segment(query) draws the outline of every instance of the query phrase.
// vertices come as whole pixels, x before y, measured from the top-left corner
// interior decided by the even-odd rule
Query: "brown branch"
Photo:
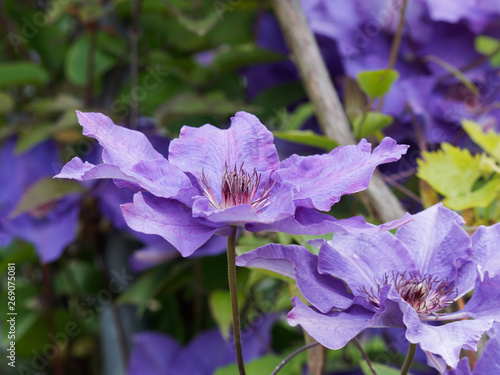
[[[141,0],[133,0],[131,4],[132,10],[131,18],[132,17],[130,29],[130,70],[131,90],[130,113],[130,129],[137,129],[138,105],[137,93],[138,79],[138,49],[139,27],[139,17],[141,4]]]
[[[309,98],[313,105],[321,128],[325,135],[335,140],[341,145],[355,144],[355,139],[343,108],[330,78],[316,42],[301,8],[300,0],[271,0],[287,42],[293,54],[294,61],[298,68],[304,86]],[[405,213],[398,200],[378,175],[374,173],[370,186],[361,196],[367,206],[371,207],[380,220],[387,221],[398,219]]]

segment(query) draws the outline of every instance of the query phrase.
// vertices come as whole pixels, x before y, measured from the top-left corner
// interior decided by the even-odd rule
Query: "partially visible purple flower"
[[[389,327],[404,328],[407,341],[419,344],[423,350],[441,356],[450,367],[456,367],[461,349],[475,350],[481,334],[490,328],[494,320],[500,320],[500,308],[498,302],[500,291],[500,275],[493,273],[495,267],[488,262],[484,267],[484,279],[478,279],[477,264],[472,260],[490,259],[491,247],[476,245],[472,251],[470,236],[460,227],[465,223],[460,216],[440,204],[414,215],[414,221],[400,227],[395,235],[385,232],[369,235],[352,236],[343,234],[336,234],[331,241],[315,240],[314,244],[320,247],[319,255],[315,256],[300,246],[267,245],[237,258],[237,265],[263,268],[294,278],[301,293],[312,305],[308,306],[297,297],[293,298],[294,309],[288,314],[288,321],[293,326],[300,324],[308,333],[323,345],[332,349],[339,349],[363,330],[372,327]],[[442,314],[441,310],[474,288],[476,283],[473,298],[460,313]],[[476,237],[482,244],[498,243],[500,227],[483,229]],[[460,320],[437,326],[428,323],[455,320],[470,316],[476,320]]]
[[[26,190],[41,179],[51,177],[54,172],[54,168],[61,164],[56,145],[51,141],[44,142],[21,154],[15,154],[15,138],[9,138],[2,146],[0,150],[0,185],[2,189],[0,196],[0,237],[4,239],[3,245],[7,244],[12,237],[16,237],[33,244],[38,255],[43,263],[51,262],[59,258],[66,246],[75,240],[77,232],[79,209],[78,201],[82,198],[79,194],[71,194],[61,199],[37,208],[13,218],[9,217],[21,200]]]
[[[231,343],[225,341],[217,329],[212,329],[201,333],[192,340],[187,346],[183,347],[176,341],[167,335],[153,332],[144,332],[134,336],[135,347],[131,356],[128,375],[154,375],[171,374],[212,375],[218,368],[234,362],[234,355]],[[271,339],[271,329],[274,324],[276,317],[271,315],[263,318],[261,324],[253,329],[258,332],[243,332],[243,355],[246,361],[250,361],[265,354]]]
[[[83,180],[112,178],[119,187],[130,187],[140,192],[134,194],[133,202],[122,206],[124,217],[128,225],[136,231],[160,235],[175,247],[184,256],[189,256],[215,234],[228,235],[229,226],[244,226],[251,231],[278,230],[294,234],[316,234],[332,232],[374,232],[391,229],[412,219],[409,215],[378,227],[368,224],[361,217],[339,220],[316,210],[327,211],[344,195],[367,189],[372,174],[377,165],[397,160],[406,152],[407,146],[399,145],[392,139],[386,137],[371,153],[371,145],[363,140],[356,146],[338,147],[327,154],[302,157],[294,155],[280,163],[273,141],[272,133],[253,115],[240,111],[231,120],[231,127],[225,131],[208,124],[199,128],[183,127],[179,138],[170,143],[168,160],[156,151],[142,133],[114,125],[110,119],[102,114],[77,112],[85,135],[97,138],[103,148],[102,164],[94,165],[76,158],[69,162],[56,177]]]
[[[464,357],[459,363],[456,369],[447,370],[443,373],[446,375],[485,375],[500,374],[500,334],[491,336],[488,342],[474,368],[472,372],[470,369],[469,361],[468,357]],[[494,323],[498,327],[499,323]]]

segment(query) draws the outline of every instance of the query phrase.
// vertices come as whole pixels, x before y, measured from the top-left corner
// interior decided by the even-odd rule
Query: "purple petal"
[[[210,206],[209,200],[203,196],[195,198],[193,205],[193,216],[200,217],[204,217],[215,223],[227,223],[239,226],[249,223],[269,223],[289,217],[293,215],[296,207],[293,203],[293,196],[291,190],[286,188],[289,186],[283,186],[283,188],[279,188],[275,194],[269,198],[268,204],[261,213],[257,213],[251,205],[247,204],[242,204],[221,210],[217,210]]]
[[[236,264],[243,267],[254,267],[268,270],[296,280],[297,286],[304,297],[322,312],[327,312],[334,308],[346,308],[352,305],[352,296],[348,293],[344,283],[340,280],[334,278],[329,275],[322,275],[318,273],[317,268],[318,257],[312,254],[303,247],[294,245],[286,246],[275,244],[269,244],[249,252],[237,257]]]
[[[83,134],[98,140],[100,145],[104,148],[102,157],[105,164],[115,165],[127,169],[132,167],[140,161],[147,160],[161,159],[164,157],[154,149],[148,139],[143,133],[115,125],[110,118],[100,113],[85,113],[77,111],[78,120],[83,129]]]
[[[365,329],[372,325],[373,313],[359,306],[355,305],[344,311],[335,311],[324,314],[304,304],[298,297],[293,297],[292,302],[294,307],[288,314],[288,323],[292,326],[301,325],[304,330],[322,345],[333,350],[339,349],[345,346],[348,342]]]
[[[133,339],[134,343],[134,348],[130,359],[128,375],[156,375],[164,373],[170,368],[171,364],[178,354],[180,350],[180,345],[173,339],[166,335],[153,332],[144,332],[139,334],[134,335]]]
[[[299,205],[324,211],[328,211],[334,203],[338,202],[342,195],[355,193],[367,188],[374,170],[378,165],[398,160],[406,151],[409,146],[399,145],[392,139],[386,136],[378,146],[371,153],[371,145],[364,139],[356,146],[337,147],[328,154],[303,157],[294,155],[283,161],[279,175],[280,179],[296,185],[295,200]]]
[[[191,183],[188,177],[180,170],[165,159],[161,154],[156,151],[143,133],[115,125],[110,118],[99,113],[82,113],[77,111],[79,121],[83,128],[83,134],[97,139],[103,148],[102,158],[104,163],[96,166],[87,162],[83,163],[79,158],[75,158],[67,164],[56,178],[70,178],[80,180],[85,180],[105,178],[127,181],[126,186],[132,187],[139,190],[138,186],[157,196],[168,198],[186,194],[179,191],[191,188]],[[194,188],[191,195],[195,193]]]
[[[170,367],[157,374],[167,373],[176,374],[182,374],[201,375],[212,374],[218,367],[223,366],[231,362],[232,357],[229,350],[230,344],[226,343],[217,329],[213,329],[208,331],[203,332],[195,337],[186,347],[181,350],[173,361]]]
[[[173,259],[179,256],[179,253],[176,248],[159,236],[155,235],[144,235],[140,238],[150,238],[145,247],[142,248],[134,252],[130,258],[129,262],[134,272],[141,272],[162,263]]]
[[[135,194],[133,203],[126,204],[122,206],[123,215],[128,225],[133,229],[140,232],[159,235],[170,243],[185,257],[190,255],[207,241],[214,233],[218,226],[208,223],[203,219],[192,217],[190,208],[175,200],[159,198],[150,199],[141,193]]]
[[[174,197],[183,199],[184,195],[187,195],[185,191],[189,189],[190,195],[197,194],[197,190],[192,187],[189,179],[184,173],[164,159],[147,160],[141,161],[130,167],[124,167],[108,164],[100,164],[96,166],[87,162],[83,163],[81,159],[75,157],[70,162],[65,165],[61,171],[55,178],[65,178],[74,179],[82,181],[97,179],[110,178],[122,183],[121,185],[139,190],[144,189],[159,197],[170,198]],[[127,181],[127,184],[123,185],[123,181]]]
[[[377,226],[372,224],[366,223],[365,219],[361,216],[338,220],[329,215],[321,213],[313,209],[302,207],[296,209],[295,215],[279,221],[267,224],[263,223],[251,223],[244,226],[247,230],[255,232],[266,231],[275,231],[288,233],[298,235],[318,235],[330,233],[346,233],[354,235],[363,233],[368,234],[373,234],[394,229],[413,220],[412,216],[406,212],[401,219],[385,223]]]
[[[463,219],[459,215],[439,204],[431,207],[413,216],[414,221],[407,224],[398,229],[396,235],[406,246],[412,255],[421,274],[428,274],[452,281],[457,277],[457,270],[470,256],[470,239],[468,234],[461,227],[464,223]]]
[[[480,226],[472,236],[472,247],[474,251],[474,260],[480,267],[482,273],[488,271],[492,274],[500,271],[500,262],[499,249],[498,245],[500,241],[500,223],[499,223],[489,227]]]
[[[198,128],[183,126],[179,138],[171,141],[169,151],[169,161],[184,171],[192,173],[195,177],[200,178],[203,171],[217,198],[220,202],[220,187],[224,166],[231,168],[243,166],[244,170],[251,173],[254,168],[260,173],[279,169],[279,158],[273,142],[273,135],[255,116],[244,112],[238,112],[231,120],[231,127],[225,131],[208,124]]]
[[[372,236],[364,235],[355,236],[336,234],[330,242],[323,241],[319,254],[318,268],[319,272],[332,275],[345,281],[354,295],[366,297],[366,291],[377,291],[387,277],[391,277],[394,273],[413,272],[417,271],[415,263],[403,243],[390,233],[382,232]]]
[[[57,203],[55,207],[44,217],[38,218],[29,213],[22,215],[11,221],[3,220],[2,224],[6,231],[14,236],[33,244],[38,255],[42,263],[49,263],[56,260],[60,257],[67,245],[73,242],[77,236],[78,222],[80,210],[77,201],[81,198],[77,195],[72,195],[65,198]]]
[[[500,274],[491,277],[488,271],[482,276],[482,280],[478,276],[472,297],[465,306],[463,310],[457,314],[465,313],[469,316],[478,319],[495,319],[496,321],[500,321]]]
[[[469,363],[468,357],[464,357],[459,361],[457,366],[456,369],[451,369],[444,371],[444,375],[472,375],[472,374]],[[489,372],[487,373],[484,374],[493,374]],[[474,374],[476,374],[475,371]]]
[[[480,357],[474,369],[474,375],[481,375],[500,374],[500,336],[496,335],[490,339]]]
[[[470,8],[472,10],[475,4],[474,0],[464,0],[457,4],[457,2],[452,0],[439,0],[441,1],[425,0],[430,14],[431,19],[435,21],[444,21],[450,23],[456,23],[468,14]]]
[[[492,320],[462,320],[438,326],[432,326],[420,320],[418,314],[407,304],[403,319],[407,329],[406,336],[409,341],[413,343],[418,343],[422,349],[441,356],[450,367],[455,368],[458,363],[461,349],[472,350],[476,351],[478,342],[484,332],[490,328],[492,324]]]

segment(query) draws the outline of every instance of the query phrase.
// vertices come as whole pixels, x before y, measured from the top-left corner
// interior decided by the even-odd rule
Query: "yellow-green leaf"
[[[353,126],[354,134],[359,138],[365,138],[370,136],[376,132],[381,130],[390,125],[393,121],[393,117],[382,113],[369,111],[365,114],[358,115],[353,122]]]
[[[442,149],[435,152],[422,152],[423,159],[417,161],[418,165],[418,171],[417,176],[425,181],[435,190],[442,195],[448,197],[457,196],[471,192],[472,188],[481,175],[480,168],[480,155],[472,156],[468,150],[459,148],[443,142]]]
[[[498,161],[500,161],[500,134],[496,133],[492,128],[486,134],[480,125],[472,121],[468,120],[463,120],[462,125],[464,129],[475,143],[481,147]]]
[[[498,192],[500,189],[500,180],[498,176],[497,177],[488,182],[478,189],[467,193],[456,196],[449,197],[443,200],[443,204],[452,209],[457,210],[463,210],[468,208],[477,207],[486,207],[498,196]]]
[[[497,67],[500,66],[500,40],[487,36],[480,35],[476,37],[475,42],[475,49],[482,54],[487,55],[491,55],[490,62],[493,66]]]
[[[228,339],[232,324],[231,306],[230,295],[228,291],[220,290],[216,290],[211,293],[209,300],[209,305],[211,312],[212,316],[216,322],[223,337],[226,339]],[[238,303],[240,307],[244,304],[244,297],[243,293],[239,292],[238,295]]]
[[[382,70],[366,71],[358,73],[357,78],[358,83],[361,89],[371,98],[375,98],[380,97],[386,94],[390,89],[392,85],[399,77],[399,74],[396,70],[384,69]]]
[[[277,138],[283,139],[292,142],[315,147],[330,151],[339,145],[336,142],[325,136],[317,134],[310,130],[290,130],[288,131],[276,131],[272,134]]]

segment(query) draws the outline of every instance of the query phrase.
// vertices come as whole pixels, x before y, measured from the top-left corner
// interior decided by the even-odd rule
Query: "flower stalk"
[[[406,358],[404,362],[401,370],[400,375],[407,375],[416,353],[417,345],[418,344],[411,343],[410,344]]]
[[[234,341],[237,363],[238,369],[240,375],[245,375],[244,363],[242,350],[241,337],[241,333],[238,300],[236,270],[236,262],[235,264],[236,253],[235,249],[236,245],[236,239],[237,227],[232,225],[232,234],[228,237],[227,244],[228,274],[229,288],[231,304],[232,320]]]

